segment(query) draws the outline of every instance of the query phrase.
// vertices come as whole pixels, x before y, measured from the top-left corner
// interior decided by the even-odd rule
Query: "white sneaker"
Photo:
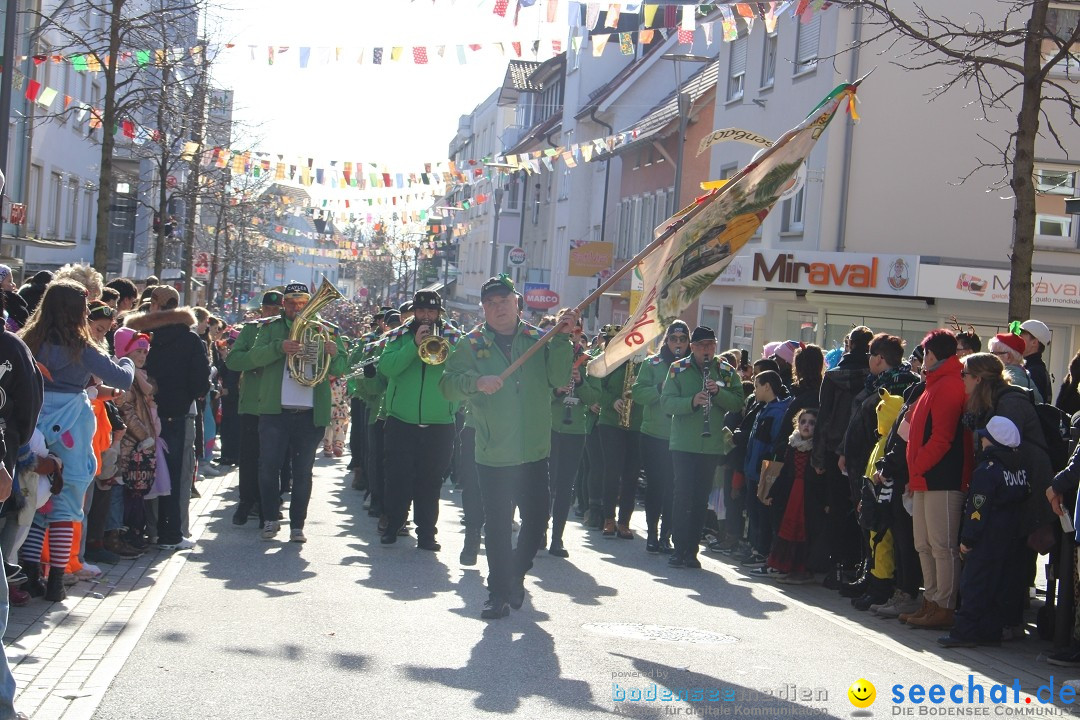
[[[195,542],[187,538],[182,538],[178,543],[172,544],[159,544],[158,546],[160,550],[175,551],[189,550],[195,547]]]
[[[198,473],[206,477],[217,477],[227,472],[224,468],[216,468],[208,463],[200,463]]]
[[[264,522],[263,529],[261,533],[261,538],[268,541],[274,539],[280,529],[280,523],[277,521],[268,520]]]
[[[886,602],[878,604],[873,604],[869,606],[869,612],[873,614],[879,614],[879,610],[891,608],[896,605],[900,600],[900,596],[905,594],[903,592],[897,589],[890,598]]]
[[[299,543],[306,543],[307,539],[302,529],[298,528],[293,528],[290,533],[290,542]]]
[[[88,563],[84,563],[81,569],[74,574],[77,579],[94,579],[100,577],[103,573],[99,567]]]

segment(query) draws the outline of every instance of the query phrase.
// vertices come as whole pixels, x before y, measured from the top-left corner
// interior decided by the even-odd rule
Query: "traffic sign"
[[[519,247],[514,247],[509,250],[507,257],[509,264],[515,266],[520,266],[524,264],[526,260],[526,253],[524,249]]]

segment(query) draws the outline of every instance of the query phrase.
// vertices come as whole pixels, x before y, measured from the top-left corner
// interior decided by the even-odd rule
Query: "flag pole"
[[[691,206],[683,210],[676,221],[672,223],[657,237],[630,260],[597,287],[594,291],[574,308],[579,313],[602,296],[604,292],[641,262],[647,256],[674,234],[707,205],[705,199],[721,192],[721,187],[700,198]],[[504,381],[547,343],[559,334],[560,323],[551,329],[504,370],[499,376],[500,380]]]
[[[694,205],[684,208],[664,230],[661,234],[603,283],[575,308],[579,313],[596,300],[611,286],[692,219],[718,195],[723,193],[763,161],[788,143],[802,127],[797,128],[786,132],[772,145],[764,150],[756,159],[739,170],[724,186],[696,199]],[[504,381],[525,362],[555,336],[562,323],[554,327],[524,353],[499,375],[500,380]],[[863,80],[873,72],[874,68],[853,82],[843,84],[837,87],[808,114],[808,119],[831,99],[842,93],[848,93],[852,111],[854,107],[854,93]]]

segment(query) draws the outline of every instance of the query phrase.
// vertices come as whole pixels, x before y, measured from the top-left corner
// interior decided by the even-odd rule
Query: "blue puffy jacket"
[[[793,428],[782,428],[782,420],[791,401],[789,396],[766,404],[760,408],[751,430],[746,450],[744,473],[748,485],[756,486],[759,479],[762,461],[774,458],[774,447],[781,434],[789,435]]]

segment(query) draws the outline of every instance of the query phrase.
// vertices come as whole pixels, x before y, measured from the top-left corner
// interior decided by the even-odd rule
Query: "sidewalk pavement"
[[[100,565],[103,575],[93,581],[82,580],[67,589],[68,598],[63,603],[50,603],[35,597],[26,607],[11,607],[7,629],[3,641],[17,686],[15,709],[31,717],[43,720],[67,720],[90,717],[116,674],[120,670],[187,558],[187,552],[152,550],[137,559],[124,560],[114,566]],[[202,479],[197,485],[202,497],[193,501],[190,512],[192,539],[198,541],[211,514],[220,502],[221,490],[230,484],[232,473]]]

